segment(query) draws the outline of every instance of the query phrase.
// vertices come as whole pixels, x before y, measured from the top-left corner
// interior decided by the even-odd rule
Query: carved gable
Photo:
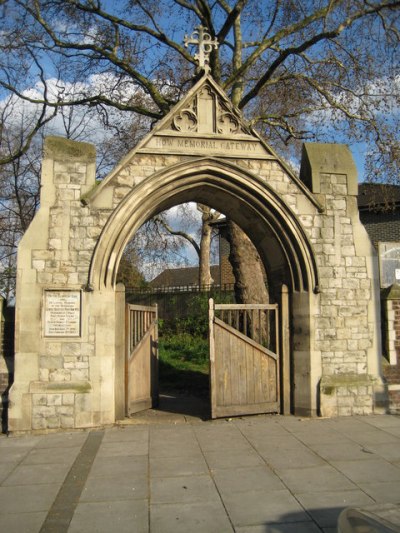
[[[215,155],[229,157],[252,157],[275,158],[275,156],[253,131],[247,126],[240,113],[232,104],[228,98],[210,76],[204,76],[192,89],[182,101],[178,103],[166,117],[158,123],[149,136],[138,146],[137,151],[143,153],[165,152],[169,153],[201,155]]]
[[[167,129],[178,132],[183,133],[195,132],[201,134],[219,134],[234,135],[238,134],[251,135],[249,129],[242,123],[241,119],[222,97],[214,91],[209,83],[205,83],[200,89],[189,101],[185,102],[186,106],[173,116],[167,125]]]

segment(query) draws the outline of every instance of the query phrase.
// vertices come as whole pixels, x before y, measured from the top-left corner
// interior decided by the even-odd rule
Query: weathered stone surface
[[[276,275],[271,280],[278,295],[283,282],[291,288],[291,312],[294,410],[299,413],[316,414],[319,404],[325,416],[373,412],[375,389],[380,383],[380,344],[376,329],[380,315],[376,284],[377,259],[356,211],[357,182],[354,164],[347,148],[342,145],[307,145],[299,180],[239,118],[242,132],[221,133],[216,131],[208,134],[207,143],[215,141],[210,154],[202,149],[203,136],[194,132],[186,146],[180,145],[190,138],[173,127],[173,113],[183,110],[183,101],[180,108],[164,119],[152,131],[101,184],[95,184],[95,152],[91,145],[53,137],[46,140],[43,166],[41,208],[20,244],[17,301],[17,358],[22,362],[17,367],[10,414],[10,429],[32,429],[86,427],[115,421],[116,413],[124,413],[123,380],[116,375],[123,328],[117,318],[122,311],[116,306],[115,278],[117,259],[135,224],[138,228],[150,213],[158,210],[161,200],[163,208],[174,205],[177,190],[181,191],[178,201],[195,200],[225,208],[247,232]],[[78,337],[50,339],[45,336],[42,310],[44,289],[82,291],[81,331]],[[214,102],[223,102],[233,112],[213,82],[206,80],[215,94]],[[197,95],[195,87],[189,98]]]

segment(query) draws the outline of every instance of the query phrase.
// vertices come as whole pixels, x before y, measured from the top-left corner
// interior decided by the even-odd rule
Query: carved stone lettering
[[[172,137],[154,136],[141,151],[156,149],[158,150],[163,149],[169,153],[175,152],[178,153],[186,153],[190,151],[194,153],[200,153],[221,155],[226,156],[256,155],[267,156],[265,150],[259,142],[253,140],[223,139],[184,137]]]
[[[44,306],[44,335],[48,337],[75,337],[80,336],[81,306],[81,295],[80,291],[53,291],[49,290],[45,291]]]

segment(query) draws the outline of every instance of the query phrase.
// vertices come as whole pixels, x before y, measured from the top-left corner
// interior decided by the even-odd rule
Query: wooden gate
[[[261,413],[280,412],[279,348],[280,344],[279,332],[278,304],[255,305],[227,304],[215,304],[211,298],[209,302],[210,366],[211,396],[211,418]]]
[[[158,402],[158,345],[157,306],[152,307],[126,304],[126,381],[125,385],[126,397],[126,411],[127,417],[139,411],[154,407]]]

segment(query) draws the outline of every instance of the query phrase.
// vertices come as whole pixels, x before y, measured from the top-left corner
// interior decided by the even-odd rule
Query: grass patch
[[[168,391],[177,391],[203,397],[208,395],[209,391],[209,357],[208,340],[197,336],[192,336],[186,333],[181,333],[177,334],[171,334],[160,337],[159,342],[159,385],[161,390]]]

